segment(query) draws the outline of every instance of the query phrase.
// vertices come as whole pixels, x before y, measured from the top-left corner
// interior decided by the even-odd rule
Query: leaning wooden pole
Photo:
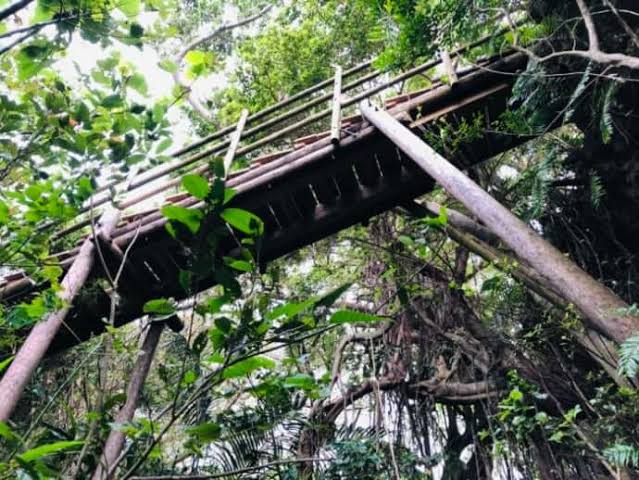
[[[163,330],[167,322],[157,321],[151,323],[142,345],[140,353],[130,375],[130,379],[127,387],[125,403],[116,416],[115,423],[120,424],[131,422],[133,418],[143,386],[145,382]],[[98,465],[91,480],[103,480],[112,478],[125,441],[125,434],[120,430],[112,429],[107,439]]]
[[[590,326],[616,342],[620,343],[639,330],[639,320],[622,312],[628,305],[610,290],[598,282],[536,233],[474,182],[388,113],[361,102],[360,107],[362,115],[395,144],[421,168],[432,177],[490,229],[523,260],[542,276],[544,280],[585,315]]]
[[[61,309],[50,314],[42,321],[35,325],[20,348],[16,356],[0,382],[0,421],[6,422],[10,417],[30,379],[45,355],[52,341],[63,324],[66,317],[71,308],[74,299],[87,280],[94,264],[95,258],[95,246],[91,235],[83,243],[77,256],[61,282],[61,290],[59,295],[65,306]],[[120,218],[120,211],[110,207],[99,219],[96,234],[109,239]]]

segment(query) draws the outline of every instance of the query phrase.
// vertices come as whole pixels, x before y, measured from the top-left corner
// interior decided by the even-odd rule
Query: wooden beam
[[[91,237],[87,237],[84,241],[78,255],[62,280],[59,296],[65,307],[50,314],[42,321],[35,325],[20,348],[15,358],[0,381],[0,391],[3,395],[0,399],[0,421],[6,422],[10,417],[32,375],[37,368],[70,310],[74,299],[87,280],[94,264],[96,249]],[[98,234],[102,233],[109,238],[120,217],[120,211],[110,207],[101,217],[98,223]]]
[[[520,220],[469,178],[388,113],[362,103],[360,105],[363,116],[392,141],[421,168],[438,182],[491,230],[523,260],[536,270],[553,289],[577,307],[585,316],[586,324],[620,344],[639,329],[639,320],[629,315],[620,312],[629,306],[611,291],[594,279]]]
[[[235,157],[248,116],[249,112],[248,109],[243,109],[242,111],[235,130],[232,135],[231,142],[224,159],[224,180],[228,177],[232,163]]]
[[[342,69],[338,64],[335,68],[334,86],[332,104],[331,132],[330,136],[332,145],[339,145],[341,134],[341,117],[342,81]]]
[[[135,364],[131,372],[126,392],[126,400],[115,419],[115,424],[123,424],[132,422],[138,401],[146,379],[165,324],[164,320],[159,322],[151,322]],[[92,476],[92,480],[104,480],[113,478],[125,440],[125,433],[115,428],[110,432],[106,442],[98,465]]]

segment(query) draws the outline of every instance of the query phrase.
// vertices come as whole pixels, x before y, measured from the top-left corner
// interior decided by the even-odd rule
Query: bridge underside
[[[238,192],[231,206],[247,209],[261,217],[265,224],[265,233],[259,254],[260,262],[269,262],[429,192],[434,188],[434,182],[382,135],[360,120],[350,125],[339,146],[334,147],[326,137],[268,162],[262,163],[230,179],[228,184]],[[465,73],[454,86],[440,86],[413,97],[401,98],[388,110],[418,133],[435,132],[438,122],[445,120],[453,129],[462,122],[470,123],[479,115],[486,128],[506,109],[514,74],[525,67],[525,57],[515,54],[490,64],[488,69],[478,69]],[[189,253],[166,233],[164,220],[157,212],[146,216],[143,228],[134,221],[119,226],[113,237],[114,243],[124,250],[135,239],[119,289],[121,296],[115,325],[122,325],[142,316],[142,306],[149,298],[172,297],[179,300],[188,296],[178,282],[179,270],[188,267]],[[66,322],[82,341],[103,331],[110,304],[109,296],[100,288],[88,287],[77,299]],[[459,167],[467,168],[520,144],[523,139],[486,132],[482,137],[463,142],[454,152],[446,152],[446,156]],[[76,337],[63,327],[53,342],[49,352],[57,351],[77,343]],[[197,286],[202,290],[216,284],[212,276]],[[103,276],[103,267],[97,261],[92,274],[95,278]],[[182,205],[195,205],[195,199],[179,198],[174,201]],[[117,266],[117,258],[107,259],[113,269]],[[233,246],[221,248],[226,255]]]

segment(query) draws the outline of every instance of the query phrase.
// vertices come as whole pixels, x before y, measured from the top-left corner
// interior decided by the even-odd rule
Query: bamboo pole
[[[0,382],[0,391],[3,395],[0,399],[0,421],[6,422],[10,417],[31,377],[41,361],[71,308],[74,299],[87,280],[94,264],[95,256],[95,245],[91,237],[87,237],[84,241],[78,255],[62,280],[59,296],[63,303],[64,307],[48,315],[46,319],[36,324],[31,331]],[[121,212],[110,207],[100,218],[97,233],[103,233],[108,239],[118,222]]]
[[[620,343],[639,330],[639,320],[619,312],[628,306],[624,301],[581,269],[552,245],[546,241],[439,154],[388,113],[362,103],[360,109],[364,117],[393,142],[421,168],[443,186],[446,190],[495,233],[523,260],[536,270],[553,289],[584,313],[587,324],[610,339]]]
[[[226,179],[229,175],[231,166],[236,154],[241,138],[248,116],[249,112],[247,109],[243,109],[237,124],[235,132],[233,134],[229,148],[225,156],[223,164],[224,164],[224,178]]]
[[[131,372],[126,392],[126,400],[115,418],[115,423],[120,424],[131,422],[133,418],[143,386],[146,380],[156,350],[165,325],[164,321],[151,322],[135,364]],[[105,444],[100,460],[92,476],[92,480],[101,480],[113,478],[113,474],[125,440],[125,433],[113,427],[110,432]]]
[[[335,145],[339,145],[341,133],[341,116],[342,82],[342,69],[338,64],[335,68],[334,86],[332,104],[331,135],[330,133],[331,142]]]

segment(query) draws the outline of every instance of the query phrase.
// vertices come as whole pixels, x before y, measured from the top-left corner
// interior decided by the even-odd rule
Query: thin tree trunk
[[[65,306],[61,309],[47,316],[45,320],[36,324],[29,334],[0,382],[0,391],[2,395],[0,402],[0,421],[8,421],[31,377],[43,358],[71,308],[73,300],[84,285],[93,267],[95,258],[95,246],[91,235],[84,242],[77,256],[61,283],[61,291],[59,295]],[[100,218],[97,231],[108,238],[120,219],[120,211],[113,209],[108,209]]]
[[[639,329],[639,320],[630,316],[619,313],[620,309],[627,308],[627,304],[611,291],[599,283],[515,216],[480,187],[389,114],[362,103],[360,107],[363,116],[374,125],[427,173],[439,183],[471,212],[501,238],[521,259],[525,261],[545,279],[555,290],[584,313],[588,324],[619,344]]]
[[[126,393],[126,400],[115,419],[115,423],[120,424],[131,422],[137,407],[138,400],[147,376],[158,344],[165,325],[163,322],[152,322],[146,335],[139,355],[131,373]],[[100,461],[92,477],[93,480],[102,480],[112,477],[125,440],[125,435],[121,430],[113,429],[107,438]]]

